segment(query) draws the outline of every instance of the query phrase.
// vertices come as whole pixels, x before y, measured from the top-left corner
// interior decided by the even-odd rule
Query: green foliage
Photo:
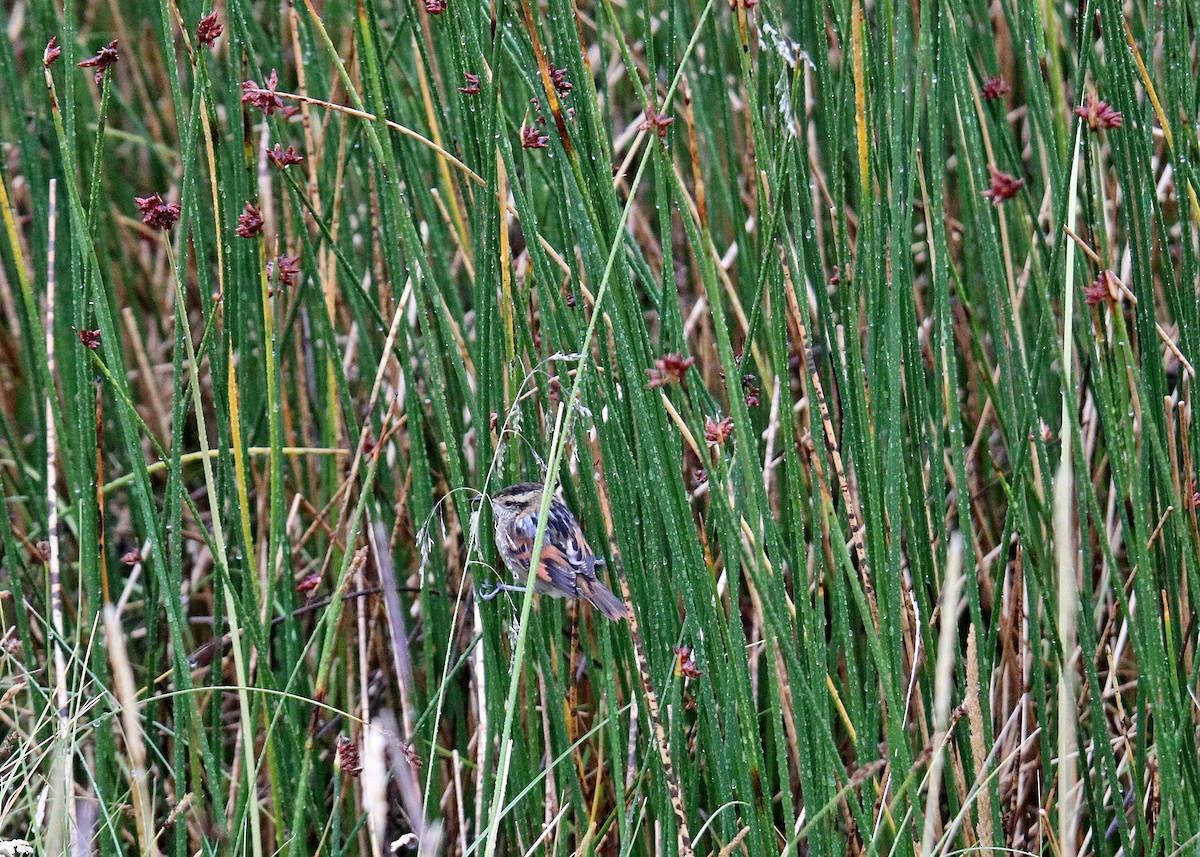
[[[14,4],[1,40],[0,324],[0,836],[57,855],[83,839],[95,853],[232,854],[461,854],[911,854],[1006,848],[1036,854],[1173,854],[1196,846],[1200,817],[1195,594],[1200,582],[1191,386],[1200,348],[1195,7],[1183,3],[829,2],[462,3],[219,4],[216,42],[202,45],[196,27],[212,8],[194,0],[82,5]],[[635,620],[613,624],[585,604],[530,597],[477,599],[478,584],[506,578],[475,495],[524,479],[557,481]],[[179,215],[148,224],[134,199],[158,193]],[[120,60],[106,68],[76,66],[116,38]],[[52,36],[62,57],[42,65]]]

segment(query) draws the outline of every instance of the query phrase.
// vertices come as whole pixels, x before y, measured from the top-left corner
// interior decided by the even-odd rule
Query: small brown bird
[[[557,498],[552,497],[534,585],[534,592],[555,597],[584,598],[610,619],[617,620],[627,617],[628,609],[624,602],[598,579],[595,568],[605,560],[597,559],[569,508]],[[541,483],[512,484],[491,497],[497,549],[508,568],[523,585],[528,579],[543,488]],[[480,597],[488,601],[502,591],[525,592],[525,587],[500,583]]]

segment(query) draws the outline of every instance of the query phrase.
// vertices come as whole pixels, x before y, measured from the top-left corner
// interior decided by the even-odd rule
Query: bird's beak
[[[471,498],[470,502],[472,509],[477,510],[482,506],[485,496],[481,492]]]

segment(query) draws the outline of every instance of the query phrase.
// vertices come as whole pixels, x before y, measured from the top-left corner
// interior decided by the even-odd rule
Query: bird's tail
[[[621,598],[596,579],[590,579],[581,575],[577,581],[581,594],[606,617],[615,621],[620,621],[629,615],[628,607]]]

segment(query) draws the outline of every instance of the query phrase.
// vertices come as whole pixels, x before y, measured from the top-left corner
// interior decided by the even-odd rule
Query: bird
[[[629,617],[628,607],[623,600],[600,581],[595,567],[606,562],[596,557],[571,510],[558,497],[552,497],[550,504],[534,586],[535,593],[568,598],[584,598],[609,619],[616,621]],[[544,485],[540,483],[522,482],[508,486],[490,497],[493,514],[497,549],[507,568],[523,584],[527,584]],[[485,600],[490,600],[503,591],[524,592],[527,587],[500,583],[480,595]]]

